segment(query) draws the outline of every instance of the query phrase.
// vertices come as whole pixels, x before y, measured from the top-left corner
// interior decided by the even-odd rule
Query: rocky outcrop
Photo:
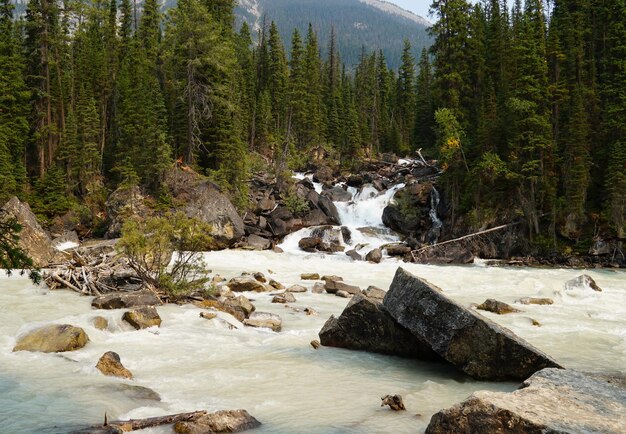
[[[120,357],[117,353],[110,351],[103,354],[97,363],[96,368],[106,376],[114,376],[124,378],[132,379],[133,377],[132,373],[128,369],[123,366],[121,362]]]
[[[505,328],[500,326],[455,302],[444,295],[440,289],[400,268],[399,268],[383,302],[386,309],[399,324],[407,329],[415,336],[427,342],[430,348],[450,363],[476,379],[490,380],[523,379],[546,367],[560,367],[555,361]]]
[[[477,306],[477,309],[491,312],[500,315],[504,314],[520,312],[519,310],[513,307],[506,303],[493,299],[488,299],[481,304]]]
[[[418,233],[426,234],[431,229],[432,223],[429,214],[431,207],[430,198],[433,188],[433,184],[428,182],[422,183],[415,182],[397,191],[392,201],[383,211],[382,220],[385,225],[395,231],[405,235],[410,235]]]
[[[157,306],[162,304],[161,300],[157,297],[155,293],[149,290],[143,290],[126,293],[114,293],[94,298],[91,304],[92,307],[98,309],[120,309],[144,306]]]
[[[122,227],[125,221],[132,218],[143,220],[153,215],[153,210],[146,206],[146,199],[142,194],[138,186],[120,187],[109,196],[105,204],[105,207],[109,224],[108,229],[105,235],[108,238],[120,238]]]
[[[220,411],[204,415],[192,421],[179,422],[175,424],[174,431],[179,434],[202,434],[225,433],[234,433],[252,429],[259,427],[262,424],[245,410],[232,410],[230,411]]]
[[[383,307],[380,300],[371,299],[359,294],[353,297],[339,317],[331,316],[325,324],[319,333],[320,341],[322,345],[326,346],[369,351],[386,354],[418,358],[428,360],[438,360],[439,358],[428,346],[425,342],[417,338],[406,329],[398,325],[395,321]]]
[[[282,327],[282,320],[278,315],[264,312],[254,312],[248,318],[243,321],[244,325],[252,327],[261,328],[269,328],[276,332],[280,331]]]
[[[334,202],[347,202],[352,200],[352,194],[340,186],[335,186],[335,187],[323,191],[321,195],[328,198]]]
[[[162,321],[155,307],[149,306],[151,307],[143,307],[133,310],[125,312],[122,319],[138,330],[147,328],[155,326],[159,327]]]
[[[514,433],[519,434],[560,433],[623,433],[625,428],[626,400],[626,389],[575,371],[555,369],[545,369],[538,372],[524,382],[519,389],[511,393],[480,391],[475,393],[463,402],[434,414],[426,431],[427,434],[445,434],[449,433],[468,434]]]
[[[174,198],[179,202],[184,203],[183,210],[190,217],[194,217],[211,225],[212,245],[208,247],[215,250],[231,247],[245,235],[244,222],[231,202],[221,191],[219,187],[192,171],[176,169],[168,172],[165,179],[165,184]]]
[[[31,331],[18,339],[13,351],[25,351],[51,353],[52,352],[62,352],[73,351],[82,348],[89,342],[89,338],[82,328],[66,324],[58,325],[55,324],[42,327]]]
[[[570,280],[565,283],[565,290],[591,290],[601,292],[602,290],[591,276],[584,274]]]
[[[22,228],[19,234],[19,247],[26,252],[29,257],[33,260],[35,266],[40,267],[47,267],[50,263],[55,262],[55,258],[59,258],[60,253],[54,248],[51,239],[38,222],[36,217],[32,212],[29,205],[20,201],[17,197],[12,197],[2,208],[0,214],[0,219],[7,218],[13,218],[20,224]]]

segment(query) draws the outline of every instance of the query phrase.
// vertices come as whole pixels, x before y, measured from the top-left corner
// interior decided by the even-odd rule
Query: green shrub
[[[297,216],[301,216],[305,214],[309,209],[309,204],[307,200],[300,197],[296,194],[290,191],[288,195],[284,198],[285,205],[289,210],[293,214]]]

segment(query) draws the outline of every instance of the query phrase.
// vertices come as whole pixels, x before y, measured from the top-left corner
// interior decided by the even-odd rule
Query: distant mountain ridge
[[[369,52],[376,50],[382,50],[390,67],[398,68],[404,38],[412,43],[414,55],[418,56],[422,48],[430,45],[430,38],[427,32],[430,23],[425,19],[392,3],[380,0],[240,0],[236,9],[238,26],[245,20],[253,29],[259,29],[264,19],[268,23],[272,21],[276,22],[283,38],[286,48],[290,48],[291,38],[294,28],[298,28],[302,34],[306,33],[310,21],[319,37],[322,50],[327,51],[331,28],[334,27],[339,51],[343,60],[349,68],[358,63],[363,47]]]

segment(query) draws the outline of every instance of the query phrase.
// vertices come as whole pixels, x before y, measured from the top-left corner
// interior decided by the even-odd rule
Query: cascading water
[[[443,223],[438,216],[437,211],[440,201],[440,195],[437,189],[433,185],[430,197],[430,203],[431,207],[429,212],[429,216],[431,220],[432,224],[431,228],[428,235],[428,239],[431,244],[437,243],[441,230]]]
[[[348,240],[344,235],[341,240],[347,249],[363,250],[364,253],[385,244],[398,241],[399,237],[389,229],[385,227],[382,221],[382,212],[392,199],[396,192],[405,186],[405,184],[398,184],[383,192],[379,192],[371,185],[367,184],[359,189],[352,187],[347,187],[347,191],[353,198],[349,201],[342,202],[338,201],[334,202],[340,219],[340,225],[333,228],[333,232],[341,227],[346,228],[343,232],[351,234]],[[286,252],[303,254],[298,245],[301,239],[312,235],[315,228],[304,228],[287,236],[279,246]],[[322,190],[322,184],[313,182],[313,186],[319,194]],[[299,173],[293,177],[300,180],[305,179],[307,175]],[[337,184],[343,188],[344,184]]]

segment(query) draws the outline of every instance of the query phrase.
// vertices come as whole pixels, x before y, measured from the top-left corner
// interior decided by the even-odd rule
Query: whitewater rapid
[[[331,314],[339,315],[348,300],[327,294],[296,294],[295,308],[313,307],[320,315],[312,317],[282,305],[271,304],[269,294],[246,294],[260,310],[279,314],[283,320],[283,332],[254,329],[230,330],[199,317],[201,310],[191,305],[158,307],[163,322],[161,328],[136,331],[121,321],[121,310],[97,311],[90,308],[91,297],[80,297],[71,291],[50,291],[32,285],[26,278],[0,276],[0,432],[39,433],[67,432],[69,428],[101,422],[106,411],[110,418],[138,418],[187,411],[245,408],[264,424],[259,433],[336,433],[423,432],[432,414],[463,399],[478,389],[512,390],[516,384],[477,382],[446,366],[417,361],[332,348],[313,349],[310,344]],[[624,271],[586,270],[604,291],[564,291],[564,282],[581,274],[582,270],[504,268],[402,264],[389,260],[378,265],[351,261],[348,257],[265,252],[225,251],[206,253],[206,259],[213,272],[229,278],[246,271],[260,271],[285,284],[303,284],[310,288],[313,282],[300,280],[300,272],[340,275],[363,288],[373,284],[387,290],[398,264],[444,289],[447,295],[467,306],[490,297],[513,304],[520,297],[552,297],[556,303],[548,306],[515,306],[524,312],[502,316],[483,314],[510,329],[569,368],[599,372],[623,371],[626,364],[626,295]],[[18,336],[38,326],[50,323],[68,323],[85,328],[91,342],[79,351],[59,355],[11,351]],[[125,366],[135,374],[134,381],[105,377],[94,368],[99,357],[106,351],[118,351]],[[401,393],[408,410],[399,414],[380,407],[380,396]],[[123,385],[136,385],[152,389],[162,396],[160,403],[141,398]],[[107,331],[96,330],[91,322],[97,314],[106,317],[111,324]],[[533,326],[531,318],[541,322],[541,327]],[[146,432],[169,432],[166,428]]]

